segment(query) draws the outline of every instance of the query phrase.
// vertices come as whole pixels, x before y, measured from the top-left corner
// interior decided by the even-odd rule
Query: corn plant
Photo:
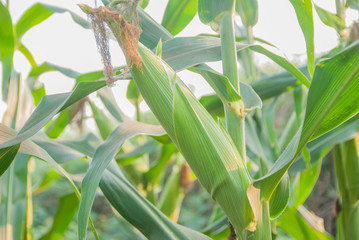
[[[51,183],[63,178],[70,183],[60,198],[51,227],[40,239],[63,238],[76,213],[78,239],[88,239],[88,224],[95,239],[102,238],[90,213],[97,195],[104,196],[114,211],[121,215],[117,223],[129,234],[122,238],[135,239],[273,239],[279,238],[308,239],[355,239],[358,234],[355,226],[358,222],[358,196],[357,191],[359,111],[359,45],[356,25],[347,28],[344,17],[347,8],[358,9],[356,1],[336,1],[337,13],[333,14],[315,5],[309,0],[291,0],[306,43],[307,60],[303,67],[298,67],[285,58],[270,50],[274,45],[254,36],[253,31],[258,19],[258,4],[256,0],[189,0],[185,1],[169,0],[161,24],[155,22],[144,10],[148,1],[135,1],[103,0],[101,7],[79,6],[90,23],[70,11],[74,20],[83,27],[93,31],[105,69],[82,74],[48,63],[38,65],[29,51],[21,42],[21,36],[54,13],[61,13],[67,10],[39,3],[29,8],[14,26],[6,4],[0,3],[0,53],[3,70],[2,83],[3,100],[7,102],[8,108],[0,128],[0,239],[32,239],[34,235],[32,212],[33,196],[42,192],[51,190]],[[333,236],[317,221],[318,217],[308,211],[305,202],[316,183],[325,157],[328,153],[333,156],[339,195],[338,202],[337,235]],[[183,226],[179,220],[179,212],[195,178],[217,205],[212,210],[212,216],[199,231]],[[326,55],[315,57],[314,46],[313,8],[323,23],[337,30],[340,40],[339,45]],[[58,71],[77,80],[73,90],[68,93],[46,95],[37,77],[48,71]],[[115,102],[111,87],[118,80],[131,79],[126,96],[136,108],[136,121],[129,119]],[[186,69],[198,74],[212,87],[215,93],[198,99],[176,73]],[[203,24],[209,25],[216,34],[187,37],[176,37],[197,13]],[[89,106],[98,131],[66,135],[66,130],[74,127],[72,123],[76,118],[80,127],[86,132],[83,113],[84,106]],[[23,82],[13,68],[13,53],[17,49],[31,62],[32,70]],[[265,75],[255,63],[253,53],[264,55],[285,70],[275,75]],[[109,36],[118,42],[126,58],[126,64],[119,67],[112,67],[109,45]],[[46,171],[35,187],[31,180],[41,159],[55,168]],[[106,109],[101,109],[87,96],[95,91]],[[217,72],[205,63],[221,60],[223,72]],[[144,98],[152,113],[141,113],[138,107]],[[281,119],[278,109],[287,107],[286,120]],[[241,27],[234,20],[235,16],[241,17]],[[281,132],[275,125],[281,121]],[[80,171],[73,170],[80,164]]]

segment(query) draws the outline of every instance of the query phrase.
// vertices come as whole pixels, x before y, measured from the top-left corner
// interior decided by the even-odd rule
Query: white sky
[[[24,35],[22,42],[30,50],[38,65],[45,61],[83,73],[103,69],[92,32],[84,29],[73,22],[69,14],[64,14],[55,14],[45,21],[32,29]],[[293,62],[297,62],[305,56],[305,42],[296,18],[294,10],[288,0],[258,0],[259,8],[259,22],[254,28],[254,35],[263,39],[275,45]],[[46,1],[24,0],[10,0],[10,12],[15,23],[25,10],[37,2],[41,2],[68,9],[85,18],[85,14],[78,8],[77,4],[83,3],[94,6],[94,1],[78,0],[58,0]],[[316,54],[325,52],[337,45],[337,36],[335,30],[322,24],[314,11]],[[72,88],[75,81],[56,72],[52,72],[41,75],[40,81],[44,83],[47,94],[69,92]],[[119,81],[112,90],[121,109],[131,117],[135,114],[134,108],[125,98],[128,81]],[[196,97],[213,92],[206,82],[193,73],[185,71],[179,74],[186,83],[194,86]],[[200,22],[197,15],[190,24],[181,32],[178,36],[192,36],[201,33],[212,33],[211,29]],[[151,0],[146,10],[156,21],[161,22],[167,0]],[[30,65],[20,52],[16,52],[14,58],[14,64],[16,71],[21,72],[23,79],[30,72]],[[113,66],[123,65],[125,61],[120,49],[113,41],[110,45]],[[314,0],[316,4],[329,11],[335,12],[335,0]],[[353,11],[347,13],[349,20],[358,19],[358,14]],[[271,62],[265,58],[256,56],[256,60],[259,64]],[[0,101],[0,120],[5,109],[5,104]],[[213,67],[220,71],[221,66],[219,63],[212,63]],[[147,109],[144,103],[141,109]]]

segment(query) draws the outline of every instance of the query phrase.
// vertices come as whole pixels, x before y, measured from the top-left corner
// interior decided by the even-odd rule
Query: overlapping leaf
[[[20,130],[16,136],[1,144],[0,145],[0,149],[15,145],[26,140],[35,134],[45,126],[55,115],[74,103],[79,100],[96,90],[106,85],[106,81],[102,80],[103,81],[87,82],[83,82],[79,83],[73,91],[69,93],[58,94],[45,96],[43,98],[31,116]]]
[[[123,123],[113,131],[103,144],[99,146],[94,155],[89,169],[82,183],[82,196],[79,209],[78,221],[79,239],[86,239],[87,224],[87,220],[90,214],[91,207],[95,196],[96,189],[106,168],[124,142],[128,139],[140,134],[145,134],[158,136],[165,134],[163,128],[159,126],[155,126],[137,122],[126,122],[128,123]]]
[[[261,188],[261,198],[269,199],[280,180],[286,171],[308,141],[325,133],[341,124],[358,113],[359,107],[357,100],[359,96],[359,42],[357,42],[335,56],[318,64],[313,79],[308,95],[306,112],[303,125],[276,162],[267,175],[256,182],[254,185]]]

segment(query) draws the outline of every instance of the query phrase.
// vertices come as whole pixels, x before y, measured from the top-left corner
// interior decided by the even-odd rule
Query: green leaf
[[[275,219],[279,217],[285,210],[287,206],[290,196],[290,185],[289,176],[286,174],[278,185],[272,196],[269,201],[270,213],[270,217],[271,219]]]
[[[261,190],[261,198],[269,199],[280,180],[307,142],[325,133],[341,124],[359,112],[359,105],[357,100],[359,96],[359,42],[357,42],[335,56],[318,64],[316,68],[311,86],[308,93],[306,113],[302,126],[266,176],[256,181],[255,186],[260,186]]]
[[[128,118],[127,117],[122,111],[119,107],[116,101],[112,92],[108,87],[106,87],[99,89],[97,92],[98,95],[105,106],[111,114],[117,121],[122,122],[126,120]]]
[[[149,0],[140,0],[138,3],[139,6],[143,9],[145,9],[147,6],[149,2]]]
[[[190,240],[194,239],[203,240],[210,240],[210,238],[200,233],[177,224],[170,220],[146,199],[133,187],[123,175],[118,166],[112,162],[109,167],[105,172],[100,183],[100,187],[105,196],[116,210],[129,222],[145,235],[150,240],[166,239],[173,240]]]
[[[155,48],[157,46],[158,42],[161,38],[163,42],[164,42],[174,37],[163,27],[163,26],[159,24],[149,15],[143,10],[141,8],[137,8],[138,12],[140,25],[142,30],[142,33],[139,40],[142,43],[147,47],[151,49]]]
[[[114,125],[112,121],[105,115],[103,111],[97,108],[95,104],[90,101],[88,101],[89,104],[92,110],[94,119],[96,123],[98,129],[102,138],[102,139],[106,139],[111,133],[114,129]]]
[[[359,132],[359,115],[357,115],[350,119],[341,125],[334,129],[308,143],[307,146],[310,152],[311,157],[311,164],[315,165],[317,161],[321,159],[332,149],[334,145],[339,143],[344,142],[354,137],[357,132]],[[292,173],[305,170],[307,167],[307,163],[303,160],[301,154],[296,160],[289,170]]]
[[[220,117],[224,117],[224,111],[223,104],[219,97],[215,94],[212,95],[202,96],[199,101],[214,118]]]
[[[257,81],[251,83],[251,85],[256,92],[261,97],[262,101],[275,97],[285,92],[287,92],[291,90],[296,86],[300,84],[300,82],[292,75],[288,72],[283,72],[278,74],[262,78]],[[299,70],[303,72],[305,74],[307,74],[303,68],[299,68]]]
[[[333,240],[334,238],[327,233],[319,230],[309,224],[295,209],[291,208],[287,208],[287,209],[282,215],[278,221],[278,226],[294,238],[294,239],[299,240],[313,239],[324,240]],[[315,223],[314,219],[311,220]]]
[[[310,76],[312,76],[314,71],[314,25],[313,20],[312,5],[312,1],[310,0],[290,0],[290,1],[294,8],[297,16],[298,21],[304,35],[306,43],[307,53],[308,69]]]
[[[118,154],[115,159],[120,164],[127,164],[132,163],[132,162],[140,157],[145,154],[148,153],[154,152],[159,146],[160,145],[158,142],[151,139],[149,139],[149,141],[144,144],[137,147],[132,151],[124,153]]]
[[[332,58],[321,62],[317,66],[315,76],[317,80],[311,87],[308,94],[308,100],[306,114],[306,119],[303,126],[303,131],[314,132],[310,139],[316,138],[341,124],[358,113],[359,107],[357,100],[359,96],[359,92],[357,91],[359,88],[359,66],[357,65],[359,62],[359,42],[357,42],[350,46]],[[302,136],[302,142],[310,134],[306,135]],[[319,116],[323,120],[317,121]]]
[[[82,82],[78,84],[72,92],[68,93],[59,94],[51,95],[44,96],[38,106],[16,136],[1,144],[0,145],[0,149],[14,145],[24,141],[32,136],[44,127],[55,115],[74,103],[79,100],[96,90],[106,85],[106,81],[102,81],[88,82]]]
[[[315,9],[321,21],[326,25],[333,28],[339,33],[342,32],[340,31],[346,28],[346,27],[342,20],[338,16],[323,9],[316,5],[314,5],[315,7]]]
[[[322,160],[321,162],[321,158],[320,160],[316,162],[313,166],[311,165],[305,170],[299,173],[298,179],[295,182],[291,192],[291,201],[290,205],[295,209],[297,209],[300,205],[304,203],[307,198],[312,191],[316,183],[320,173]]]
[[[55,65],[50,63],[45,62],[39,66],[36,66],[32,68],[28,76],[28,77],[27,81],[30,87],[31,90],[35,84],[36,81],[41,74],[52,71],[57,71],[63,74],[68,77],[73,78],[77,78],[80,74],[70,69],[61,67]]]
[[[127,98],[132,104],[136,106],[138,104],[142,101],[142,97],[134,81],[130,81],[129,85],[128,86],[126,96]]]
[[[43,96],[44,97],[46,95],[45,88],[43,84],[42,86],[36,89],[35,89],[31,92],[34,99],[34,103],[36,107],[40,102]]]
[[[65,233],[73,219],[77,211],[79,204],[76,194],[72,193],[73,194],[66,195],[59,198],[57,207],[56,212],[53,218],[53,222],[51,227],[49,231],[40,238],[40,240],[53,239],[59,239],[63,238]]]
[[[78,199],[82,198],[81,197],[80,193],[72,179],[70,175],[51,157],[47,151],[46,151],[38,145],[28,138],[27,140],[23,141],[21,144],[19,151],[20,152],[27,155],[34,156],[40,159],[42,159],[50,164],[62,175],[68,180],[74,190],[75,193]],[[9,140],[16,139],[17,134],[18,135],[16,131],[0,123],[0,138],[2,141],[9,142]],[[99,239],[92,223],[92,221],[89,217],[88,220],[92,229],[95,239]]]
[[[214,70],[203,64],[200,64],[193,68],[195,72],[197,72],[203,76],[218,95],[221,99],[224,104],[228,105],[230,109],[239,114],[241,114],[242,108],[243,108],[242,104],[240,100],[243,100],[244,106],[244,111],[248,112],[256,108],[262,108],[262,102],[260,98],[250,86],[240,82],[240,94],[237,92],[229,81],[227,77],[221,74],[214,71]]]
[[[12,239],[21,239],[25,231],[24,227],[26,223],[26,216],[27,212],[26,208],[28,171],[27,169],[29,157],[23,154],[18,153],[12,164],[9,168],[0,178],[0,198],[1,196],[0,205],[0,226],[9,226],[0,228],[0,236],[5,239],[9,236],[14,238]],[[0,140],[4,137],[0,135]]]
[[[68,147],[62,144],[53,142],[53,141],[44,134],[39,133],[35,136],[31,138],[33,142],[40,146],[41,148],[46,149],[46,150],[53,159],[57,159],[55,160],[60,164],[70,161],[77,158],[83,157],[83,154],[82,154],[78,151],[73,150],[69,151]]]
[[[73,104],[64,110],[59,113],[58,116],[47,125],[46,132],[49,137],[53,138],[57,138],[65,129],[75,117],[77,114],[81,112],[83,107],[84,107],[84,101],[80,101]]]
[[[210,193],[212,198],[217,201],[229,218],[232,224],[237,230],[246,228],[251,220],[251,211],[248,200],[244,198],[246,189],[250,182],[250,178],[241,158],[229,136],[228,133],[224,132],[220,127],[203,107],[187,89],[176,84],[174,99],[174,106],[173,110],[175,135],[176,137],[177,146],[204,188]],[[244,206],[244,208],[237,208],[237,204]],[[190,129],[191,134],[183,130]],[[197,151],[201,149],[204,151]],[[233,205],[234,202],[238,203]]]
[[[334,161],[335,170],[339,193],[342,199],[342,210],[344,213],[344,218],[348,217],[349,212],[356,206],[359,201],[359,196],[358,179],[357,177],[359,173],[359,152],[358,145],[359,139],[356,135],[354,138],[345,142],[335,146],[333,151]],[[344,223],[348,224],[348,219],[343,219]],[[344,227],[346,230],[347,228],[345,225]]]
[[[37,66],[37,65],[33,56],[29,50],[21,43],[18,46],[18,50],[25,56],[33,68]]]
[[[78,218],[78,225],[79,239],[85,239],[87,230],[87,220],[90,214],[92,204],[94,200],[97,187],[106,168],[124,142],[128,139],[140,134],[155,135],[162,135],[165,133],[162,127],[136,122],[126,122],[128,123],[123,123],[111,133],[104,143],[99,146],[94,156],[88,171],[82,182],[82,197],[80,203]]]
[[[198,64],[208,62],[221,60],[221,40],[215,37],[201,36],[195,37],[181,37],[172,39],[167,41],[162,44],[162,57],[176,72]],[[268,57],[289,72],[308,87],[310,83],[306,76],[292,64],[284,58],[270,51],[259,45],[246,45],[241,43],[237,43],[237,52],[247,48],[264,55]]]
[[[178,151],[176,147],[173,143],[163,145],[162,149],[161,154],[157,162],[157,164],[152,167],[146,172],[144,176],[145,178],[145,184],[149,183],[156,184],[161,174],[165,169],[167,165],[170,161],[174,153]]]
[[[219,29],[219,25],[224,14],[230,12],[228,13],[232,13],[234,9],[234,0],[224,0],[220,1],[214,0],[198,0],[198,14],[200,19],[202,23],[209,25],[214,31],[218,31]]]
[[[197,12],[197,0],[169,0],[161,24],[173,35],[175,35],[182,31],[193,18],[196,14]]]
[[[175,239],[177,240],[188,239],[210,240],[211,239],[197,232],[174,223],[164,215],[138,192],[128,181],[124,176],[118,166],[112,161],[102,177],[100,184],[101,189],[114,208],[129,222],[143,233],[149,239]],[[92,134],[88,134],[79,139],[62,142],[60,144],[51,140],[42,139],[41,143],[37,138],[36,142],[41,145],[53,156],[57,155],[57,151],[55,148],[42,145],[45,142],[60,148],[62,154],[58,156],[57,161],[64,162],[72,157],[74,152],[79,152],[87,156],[94,157],[95,151],[101,141]],[[170,157],[175,149],[173,144],[168,144],[168,152]],[[63,144],[69,147],[63,148]]]
[[[252,27],[257,23],[258,19],[258,5],[257,0],[236,0],[235,10],[240,16],[243,24],[247,27]]]
[[[20,144],[16,144],[18,145],[11,146],[6,148],[0,149],[0,176],[4,174],[4,173],[9,167],[15,158],[19,150],[20,146]]]
[[[181,188],[180,184],[180,180],[181,172],[177,165],[172,170],[171,174],[166,181],[166,182],[161,193],[161,195],[159,201],[157,205],[158,209],[168,217],[173,220],[176,221],[178,217],[179,216],[175,216],[178,215],[180,208],[183,196],[183,191]]]
[[[52,6],[45,4],[40,3],[36,3],[25,12],[21,17],[17,23],[15,27],[17,39],[18,42],[24,34],[30,29],[38,24],[42,22],[52,15],[54,13],[60,13],[69,12],[74,21],[79,24],[83,27],[86,28],[90,28],[88,22],[84,19],[72,12],[68,10],[61,8]]]
[[[2,93],[3,101],[7,99],[8,90],[13,64],[13,56],[15,48],[15,42],[13,33],[13,29],[12,20],[7,8],[0,1],[0,40],[1,38],[0,45],[0,60],[2,64]]]

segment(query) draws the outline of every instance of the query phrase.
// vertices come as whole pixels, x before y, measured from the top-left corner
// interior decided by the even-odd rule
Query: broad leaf
[[[196,15],[197,11],[197,0],[171,0],[169,1],[168,1],[166,9],[161,24],[173,35],[175,35],[182,31],[193,18]]]
[[[96,90],[106,85],[106,81],[97,81],[93,82],[82,82],[78,84],[76,88],[72,92],[68,93],[59,94],[44,96],[38,106],[16,136],[1,144],[0,145],[0,149],[11,146],[24,141],[29,138],[35,134],[45,126],[55,115],[74,103],[79,100]]]
[[[142,33],[139,40],[142,43],[147,47],[151,49],[155,48],[157,45],[159,40],[162,39],[162,41],[166,41],[174,37],[163,27],[163,26],[159,24],[149,15],[143,10],[141,8],[137,8],[138,12],[141,29],[142,29]]]
[[[36,25],[42,22],[52,15],[54,13],[60,13],[69,12],[74,21],[79,24],[83,27],[85,28],[89,28],[89,25],[87,21],[74,13],[68,10],[62,8],[56,7],[41,3],[36,3],[25,12],[21,17],[17,23],[15,27],[17,39],[18,42],[24,34],[30,29]]]
[[[308,95],[306,113],[302,126],[266,176],[256,181],[255,186],[261,186],[261,198],[269,199],[280,180],[290,166],[308,141],[325,133],[341,124],[359,112],[359,105],[357,101],[359,97],[359,42],[357,42],[335,56],[327,60],[320,62],[317,66]]]
[[[312,239],[325,240],[333,240],[334,238],[327,233],[316,228],[310,225],[306,219],[301,216],[299,212],[292,208],[288,208],[283,214],[278,221],[278,226],[295,239],[300,240]],[[311,219],[313,223],[317,219]],[[312,216],[308,216],[309,218]]]
[[[82,183],[82,197],[80,203],[78,219],[78,230],[80,239],[85,239],[87,230],[87,219],[89,218],[92,204],[94,200],[97,187],[105,170],[110,162],[126,140],[140,134],[156,135],[157,136],[165,134],[165,133],[162,127],[136,122],[127,122],[122,124],[112,132],[105,142],[98,147],[92,161],[89,169]]]
[[[210,238],[200,233],[188,228],[182,226],[175,223],[169,219],[154,206],[145,198],[138,193],[138,192],[124,177],[117,165],[112,162],[109,167],[109,169],[105,171],[100,183],[100,187],[106,197],[114,208],[128,221],[145,235],[150,240],[166,239],[175,240],[190,240],[194,239],[203,240],[210,240]]]

